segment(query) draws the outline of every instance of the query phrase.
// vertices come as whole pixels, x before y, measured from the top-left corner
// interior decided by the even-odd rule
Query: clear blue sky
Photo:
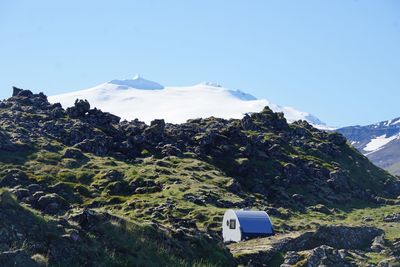
[[[311,113],[331,125],[340,126],[371,123],[400,116],[400,1],[349,1],[299,1],[235,0],[127,1],[40,1],[0,0],[0,99],[10,96],[12,85],[43,92],[49,95],[87,88],[112,79],[130,77],[137,73],[165,85],[191,85],[205,80],[217,82],[232,89],[240,89],[261,98],[266,98],[278,104],[292,106]]]

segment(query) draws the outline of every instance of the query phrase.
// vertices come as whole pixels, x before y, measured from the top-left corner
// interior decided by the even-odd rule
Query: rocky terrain
[[[91,107],[86,100],[77,100],[74,106],[64,109],[58,104],[50,104],[44,94],[14,88],[12,97],[0,102],[0,266],[235,266],[239,264],[253,266],[358,266],[394,266],[400,256],[400,180],[372,164],[368,159],[349,145],[341,134],[317,130],[303,120],[288,125],[282,113],[274,113],[266,106],[262,112],[247,115],[242,119],[194,119],[182,124],[171,124],[155,119],[148,125],[137,120],[121,121],[119,117]],[[251,208],[265,210],[271,215],[277,234],[274,238],[258,239],[227,246],[222,243],[220,231],[222,217],[226,208]]]

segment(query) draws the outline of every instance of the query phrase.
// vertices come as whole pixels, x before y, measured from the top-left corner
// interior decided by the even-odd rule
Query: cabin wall
[[[236,215],[233,211],[227,211],[224,216],[222,224],[222,231],[224,242],[237,242],[241,241],[242,238],[240,228],[240,224],[238,219]],[[229,220],[235,220],[235,229],[230,229],[230,227],[227,222],[231,221]]]

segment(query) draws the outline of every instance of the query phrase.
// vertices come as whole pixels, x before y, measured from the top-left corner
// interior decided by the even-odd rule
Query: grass
[[[238,156],[235,153],[245,149],[238,144],[231,145],[234,152],[219,159],[209,155],[205,160],[196,159],[194,154],[186,152],[185,158],[171,157],[159,159],[150,156],[150,151],[143,149],[142,156],[146,157],[142,163],[133,163],[108,157],[99,157],[86,152],[85,159],[79,160],[63,158],[63,152],[67,147],[57,142],[52,144],[56,149],[50,151],[39,149],[45,145],[46,140],[39,140],[34,147],[13,153],[0,151],[0,171],[17,167],[25,171],[33,182],[40,182],[50,186],[57,184],[62,188],[62,196],[73,203],[106,211],[123,219],[104,224],[99,227],[99,233],[88,233],[79,249],[82,255],[92,255],[101,259],[105,266],[148,265],[150,261],[155,266],[163,265],[178,266],[201,266],[228,265],[232,263],[229,255],[215,242],[210,243],[200,236],[192,237],[186,236],[184,240],[176,240],[167,233],[155,230],[149,226],[154,221],[166,227],[171,227],[175,219],[192,220],[201,232],[219,235],[221,230],[220,223],[226,208],[217,207],[215,203],[195,204],[184,197],[191,194],[196,198],[213,197],[218,200],[240,203],[247,199],[254,200],[254,208],[267,209],[273,205],[265,200],[274,199],[274,194],[267,196],[247,193],[239,196],[228,191],[227,187],[233,180],[233,175],[239,181],[244,189],[251,189],[255,186],[266,185],[280,198],[279,191],[283,190],[287,195],[301,194],[309,200],[322,201],[303,184],[285,186],[274,182],[282,175],[279,170],[292,163],[294,157],[304,162],[310,162],[331,172],[339,165],[349,172],[353,185],[378,191],[382,190],[384,181],[392,179],[390,175],[375,167],[350,147],[342,147],[347,158],[333,158],[314,149],[309,151],[285,143],[279,135],[271,132],[262,135],[263,142],[280,144],[281,157],[272,157],[262,149],[258,148],[254,157]],[[395,223],[386,223],[382,221],[385,215],[400,212],[399,206],[386,206],[354,201],[345,205],[326,205],[335,212],[328,215],[300,208],[294,203],[286,203],[278,208],[279,216],[270,216],[278,232],[303,231],[327,224],[362,225],[371,225],[385,230],[387,239],[391,241],[400,237],[399,225]],[[130,182],[152,181],[162,189],[149,193],[114,193],[110,188],[113,182],[107,180],[104,174],[112,169],[123,174],[122,182],[126,189]],[[27,216],[38,219],[32,224],[51,229],[55,228],[51,217],[41,215],[20,205],[11,197],[7,197],[7,193],[0,193],[3,197],[0,205],[7,205]],[[274,258],[271,264],[278,266],[283,260],[281,253]],[[259,135],[259,131],[244,131],[245,135],[255,137]],[[379,255],[370,253],[371,262],[379,261]],[[310,141],[322,143],[317,136],[312,136]],[[36,260],[44,262],[49,258],[41,258],[39,253]],[[365,217],[369,217],[373,220],[366,224]],[[252,172],[246,171],[248,167]]]
[[[116,219],[96,225],[96,232],[83,234],[80,232],[79,243],[72,244],[63,242],[62,237],[65,233],[50,216],[44,216],[19,204],[13,196],[7,191],[0,189],[0,208],[2,212],[0,216],[0,228],[13,223],[13,227],[23,238],[20,243],[13,244],[17,248],[23,248],[30,252],[31,248],[25,244],[42,243],[44,244],[56,242],[60,247],[64,243],[65,249],[70,250],[69,246],[74,245],[73,250],[76,254],[74,258],[58,259],[57,266],[77,266],[89,261],[97,266],[218,266],[222,265],[227,266],[233,265],[228,255],[221,254],[215,244],[210,244],[200,238],[189,238],[185,240],[178,240],[146,224],[134,223],[125,219]],[[45,266],[53,260],[42,254],[35,252],[33,258]]]
[[[342,206],[336,206],[336,211],[332,214],[324,214],[312,211],[308,211],[303,213],[299,212],[293,212],[291,216],[285,220],[278,217],[272,216],[272,220],[275,226],[278,231],[286,232],[287,226],[289,226],[295,230],[313,229],[320,225],[342,225],[357,226],[364,225],[373,226],[384,230],[386,234],[385,238],[391,241],[400,237],[400,227],[399,223],[389,223],[383,221],[384,216],[391,214],[400,212],[400,206],[396,205],[393,206],[389,205],[372,205],[368,203],[356,201]],[[371,221],[366,222],[365,218],[369,218]]]

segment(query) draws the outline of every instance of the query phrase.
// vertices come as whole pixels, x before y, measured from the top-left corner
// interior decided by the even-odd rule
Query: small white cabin
[[[224,215],[222,225],[222,233],[224,242],[238,242],[242,240],[245,240],[256,237],[262,237],[274,235],[273,227],[270,219],[268,215],[265,211],[236,210],[227,210]]]

